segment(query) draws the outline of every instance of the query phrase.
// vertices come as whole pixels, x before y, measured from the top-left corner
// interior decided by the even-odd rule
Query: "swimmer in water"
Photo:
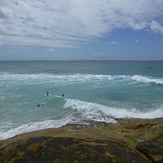
[[[46,96],[49,96],[49,92],[48,93],[47,91]]]

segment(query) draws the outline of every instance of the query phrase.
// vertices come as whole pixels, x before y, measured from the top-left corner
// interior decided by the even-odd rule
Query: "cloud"
[[[113,41],[111,42],[109,42],[108,45],[115,45],[119,44],[119,42]]]
[[[55,51],[53,48],[49,48],[48,51],[52,52],[56,52]]]
[[[91,55],[94,56],[99,57],[103,57],[112,56],[112,54],[110,53],[105,53],[99,52],[95,52]]]
[[[26,1],[18,0],[0,0],[0,44],[7,45],[27,45],[57,47],[80,47],[101,37],[105,37],[105,35],[116,29],[124,29],[126,28],[134,30],[151,30],[158,33],[163,33],[163,27],[161,26],[161,22],[163,15],[163,0],[108,0],[93,0],[95,1],[87,0],[68,0],[64,1],[58,0],[30,0]]]
[[[157,33],[162,33],[163,35],[163,26],[161,26],[158,22],[154,21],[152,21],[151,26],[150,26],[153,31]]]
[[[1,8],[0,10],[0,18],[5,18],[3,19],[7,18],[3,11],[2,10]]]

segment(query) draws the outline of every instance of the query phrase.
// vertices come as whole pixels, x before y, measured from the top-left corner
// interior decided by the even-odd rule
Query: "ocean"
[[[89,124],[89,121],[99,121],[109,123],[116,123],[116,118],[154,118],[163,117],[163,62],[159,61],[86,61],[0,61],[0,141],[22,133],[49,128],[57,128],[67,124]],[[49,92],[49,96],[45,96],[47,92]],[[60,96],[64,93],[64,97]]]

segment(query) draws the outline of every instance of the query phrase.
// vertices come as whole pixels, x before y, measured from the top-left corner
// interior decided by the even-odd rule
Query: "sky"
[[[163,60],[163,0],[0,0],[0,60]]]

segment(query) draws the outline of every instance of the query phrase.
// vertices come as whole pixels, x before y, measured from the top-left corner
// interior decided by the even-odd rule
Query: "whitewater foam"
[[[156,118],[163,117],[163,107],[160,107],[155,110],[146,112],[141,112],[135,109],[135,108],[128,110],[130,109],[124,108],[116,108],[110,107],[103,105],[90,102],[81,101],[76,99],[66,99],[66,104],[65,102],[64,108],[71,108],[75,110],[77,110],[77,112],[82,114],[82,116],[86,119],[97,121],[103,121],[109,123],[113,123],[115,122],[114,117],[117,118],[147,118],[151,119]]]
[[[38,81],[48,81],[46,82],[53,81],[65,81],[66,79],[66,82],[79,82],[84,83],[82,82],[99,81],[97,82],[104,81],[110,81],[114,80],[114,82],[117,81],[126,81],[133,80],[138,82],[151,83],[159,84],[163,84],[163,79],[161,78],[156,78],[144,76],[138,75],[132,75],[134,76],[126,75],[109,75],[91,74],[53,74],[45,74],[41,73],[37,74],[18,74],[4,73],[0,73],[0,80],[3,81]]]
[[[1,128],[0,129],[0,140],[3,140],[14,136],[20,134],[34,131],[50,128],[58,128],[65,125],[69,122],[69,116],[68,116],[63,119],[57,120],[46,120],[42,121],[34,122],[29,123],[20,125],[16,127],[13,127],[12,124],[6,126],[10,127],[10,129],[4,128],[5,127]]]
[[[82,81],[99,80],[111,80],[120,79],[124,79],[128,77],[127,75],[105,75],[89,74],[59,74],[61,75],[55,74],[45,74],[41,73],[37,74],[18,74],[4,73],[0,73],[0,80],[21,80],[19,81],[26,80],[52,80],[57,79],[64,80],[66,78],[67,80],[78,81]]]
[[[80,114],[80,119],[86,120],[103,121],[107,122],[108,123],[112,123],[117,122],[114,119],[109,116],[110,115],[105,114],[104,109],[108,108],[105,106],[94,103],[82,101],[75,99],[77,100],[73,99],[66,99],[66,104],[65,102],[64,108],[73,108],[71,109],[76,110],[77,113]]]
[[[138,75],[133,75],[135,76],[131,77],[131,79],[139,82],[150,83],[159,84],[163,84],[163,79],[162,78],[160,79],[155,79],[151,77],[147,77]]]
[[[82,101],[77,99],[65,99],[64,109],[68,110],[66,115],[63,117],[59,119],[48,119],[48,118],[41,121],[35,122],[26,123],[26,124],[17,125],[17,127],[14,127],[12,123],[7,124],[1,124],[0,131],[0,140],[3,140],[14,136],[18,134],[35,131],[38,130],[50,128],[57,128],[63,126],[67,124],[82,124],[90,121],[97,121],[109,123],[116,123],[115,117],[116,118],[142,118],[142,119],[146,118],[151,119],[156,118],[163,117],[163,107],[160,107],[152,111],[145,112],[141,112],[134,108],[130,110],[123,108],[115,108],[91,102]]]

